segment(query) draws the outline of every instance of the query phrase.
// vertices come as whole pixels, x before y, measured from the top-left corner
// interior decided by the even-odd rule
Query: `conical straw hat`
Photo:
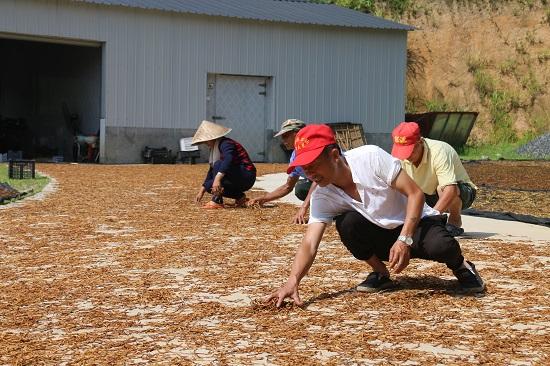
[[[196,144],[208,141],[217,139],[224,136],[228,134],[232,129],[204,120],[203,120],[200,125],[192,139],[192,144]]]

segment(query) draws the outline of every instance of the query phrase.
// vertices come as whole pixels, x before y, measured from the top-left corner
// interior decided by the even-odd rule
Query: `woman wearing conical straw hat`
[[[223,197],[235,199],[235,207],[246,207],[247,198],[244,192],[248,190],[254,185],[256,177],[256,169],[247,152],[240,143],[226,136],[232,129],[204,120],[200,125],[192,139],[192,144],[198,144],[203,143],[207,145],[210,151],[209,158],[210,167],[203,183],[195,199],[197,203],[200,203],[206,191],[212,194],[212,199],[202,207],[210,209],[224,208],[224,204]]]

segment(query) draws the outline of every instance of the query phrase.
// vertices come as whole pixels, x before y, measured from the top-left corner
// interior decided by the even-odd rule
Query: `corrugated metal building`
[[[210,119],[235,129],[230,135],[245,145],[255,161],[283,161],[285,157],[278,142],[271,137],[282,121],[288,118],[299,118],[307,122],[361,122],[369,142],[389,148],[389,131],[404,117],[407,32],[411,27],[332,5],[313,4],[307,1],[249,0],[1,0],[0,8],[0,116],[27,120],[27,141],[32,141],[32,146],[21,143],[35,155],[57,153],[69,158],[73,135],[100,133],[100,161],[112,163],[140,162],[142,149],[146,146],[166,146],[177,152],[179,138],[192,135],[202,119]]]

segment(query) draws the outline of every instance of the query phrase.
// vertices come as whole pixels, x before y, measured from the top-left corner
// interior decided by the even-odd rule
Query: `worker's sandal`
[[[205,209],[222,209],[224,208],[224,204],[220,204],[212,201],[208,201],[203,207]]]
[[[248,203],[249,199],[245,196],[242,196],[244,197],[235,200],[235,207],[238,208],[244,208],[248,207]]]

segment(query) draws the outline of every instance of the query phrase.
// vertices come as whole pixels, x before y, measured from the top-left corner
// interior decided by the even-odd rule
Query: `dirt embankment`
[[[421,112],[428,110],[474,110],[480,113],[470,141],[493,142],[508,138],[506,130],[512,130],[518,137],[527,132],[547,132],[550,128],[550,8],[543,0],[498,2],[484,1],[473,2],[436,0],[415,2],[415,8],[401,21],[419,28],[409,34],[408,110]]]

